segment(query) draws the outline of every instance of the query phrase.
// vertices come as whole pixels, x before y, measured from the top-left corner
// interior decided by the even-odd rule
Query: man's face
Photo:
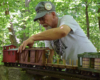
[[[45,28],[49,26],[52,27],[53,27],[53,24],[54,18],[52,14],[53,13],[49,13],[44,16],[38,19],[39,23],[44,27],[45,27]]]

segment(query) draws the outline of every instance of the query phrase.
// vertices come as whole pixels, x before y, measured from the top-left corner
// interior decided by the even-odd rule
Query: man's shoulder
[[[65,15],[61,17],[58,18],[62,21],[65,20],[70,20],[71,18],[71,21],[73,17],[70,15]]]
[[[74,18],[70,15],[65,15],[60,18]]]

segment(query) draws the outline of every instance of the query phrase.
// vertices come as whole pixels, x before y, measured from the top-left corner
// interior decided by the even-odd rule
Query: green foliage
[[[27,37],[33,36],[31,35],[44,31],[45,29],[36,22],[33,21],[34,18],[36,14],[35,10],[35,6],[41,1],[39,0],[31,0],[30,4],[29,2],[29,7],[25,7],[25,0],[0,0],[0,45],[0,53],[2,53],[2,46],[9,44],[11,44],[9,37],[10,32],[9,34],[8,27],[10,26],[10,22],[14,23],[13,24],[13,27],[15,31],[16,36],[18,44],[20,45],[24,39],[24,35],[25,33]],[[98,16],[100,16],[100,13],[97,12],[100,7],[100,0],[52,0],[50,1],[55,5],[56,9],[56,11],[60,17],[64,15],[72,15],[76,20],[82,28],[87,35],[86,20],[86,13],[85,15],[86,7],[86,1],[87,1],[88,7],[89,20],[90,28],[90,39],[96,47],[99,52],[100,50],[100,32],[98,24]],[[43,47],[45,46],[44,41],[36,41],[34,45],[34,47]],[[5,11],[8,10],[9,10],[9,15],[5,15]],[[50,0],[45,0],[47,1],[49,1]],[[44,0],[40,0],[43,1],[45,1]]]

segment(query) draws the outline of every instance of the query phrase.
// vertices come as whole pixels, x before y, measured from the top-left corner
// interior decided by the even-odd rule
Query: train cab
[[[6,45],[6,46],[3,46],[3,61],[5,63],[5,62],[16,62],[16,60],[15,60],[16,58],[15,57],[17,56],[17,49],[15,49],[17,47],[13,45]],[[15,55],[16,54],[16,55]],[[15,59],[14,58],[15,58]]]

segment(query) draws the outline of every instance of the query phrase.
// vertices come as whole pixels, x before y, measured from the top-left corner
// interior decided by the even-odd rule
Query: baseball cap
[[[35,8],[35,9],[37,13],[34,19],[34,21],[36,21],[40,18],[44,16],[46,13],[50,12],[55,11],[55,6],[49,1],[43,1],[39,3]]]

